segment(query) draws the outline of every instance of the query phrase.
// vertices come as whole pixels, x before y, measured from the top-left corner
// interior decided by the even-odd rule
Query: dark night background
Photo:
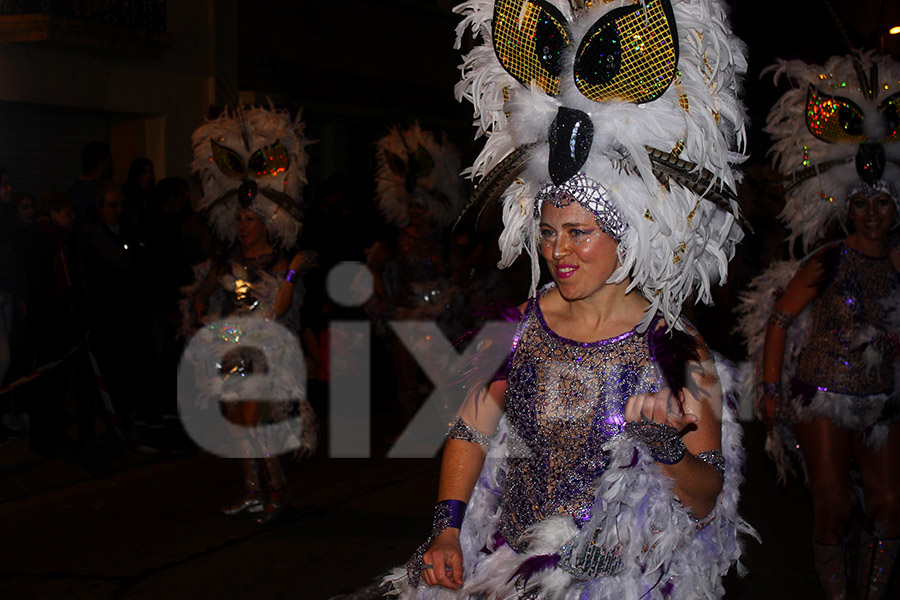
[[[305,202],[312,209],[337,181],[364,213],[371,209],[376,143],[391,125],[419,121],[424,128],[445,131],[462,151],[462,165],[471,164],[484,140],[475,140],[470,105],[453,99],[461,53],[452,48],[459,17],[452,13],[453,0],[0,0],[0,165],[9,171],[14,189],[40,197],[50,190],[66,191],[79,174],[79,152],[92,139],[110,143],[115,164],[114,179],[123,184],[131,161],[144,155],[154,162],[157,177],[190,177],[190,134],[208,114],[226,105],[269,103],[303,113],[311,146]],[[107,443],[60,454],[37,455],[29,450],[27,437],[0,447],[0,599],[91,598],[299,598],[313,600],[362,600],[374,595],[351,595],[392,565],[401,564],[428,533],[438,469],[437,459],[385,459],[384,453],[399,431],[383,398],[375,397],[371,458],[333,459],[324,448],[313,460],[287,465],[294,511],[273,530],[261,530],[246,522],[226,521],[217,508],[240,491],[233,465],[193,448],[178,447],[184,436],[141,441],[158,443],[160,452],[137,451],[108,433]],[[738,360],[743,355],[740,340],[730,333],[736,296],[764,264],[785,255],[784,234],[775,220],[782,203],[766,158],[768,139],[761,129],[768,110],[782,92],[759,73],[777,58],[797,58],[818,63],[853,48],[876,49],[900,59],[900,35],[888,35],[888,27],[900,25],[900,1],[884,0],[730,0],[733,28],[749,47],[749,70],[743,91],[751,122],[741,203],[755,230],[739,247],[726,286],[716,292],[716,306],[686,309],[711,346]],[[749,462],[741,512],[761,533],[765,544],[748,543],[745,558],[751,572],[747,579],[727,578],[728,599],[818,598],[810,548],[810,509],[805,488],[797,478],[782,488],[762,450],[765,433],[759,422],[746,422],[744,430]],[[345,234],[340,221],[307,229],[320,236]],[[382,355],[373,374],[392,373]],[[193,202],[200,200],[199,184],[191,179]],[[521,303],[528,286],[508,299]],[[389,397],[390,383],[374,392]]]

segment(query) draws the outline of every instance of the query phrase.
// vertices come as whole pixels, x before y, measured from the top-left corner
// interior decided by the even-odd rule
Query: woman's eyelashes
[[[565,231],[568,237],[576,246],[582,241],[589,241],[594,237],[599,237],[599,233],[593,229],[571,228]],[[550,228],[541,228],[539,232],[540,237],[545,243],[549,244],[556,236],[556,231]]]

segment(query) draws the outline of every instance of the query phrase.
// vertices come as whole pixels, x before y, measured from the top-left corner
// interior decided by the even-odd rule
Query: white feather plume
[[[200,209],[204,210],[216,234],[228,243],[237,239],[235,212],[239,206],[236,192],[242,183],[242,179],[227,176],[217,165],[213,153],[213,142],[235,153],[246,167],[251,156],[260,149],[268,147],[278,142],[285,150],[289,159],[288,168],[276,174],[259,176],[248,173],[244,177],[255,181],[259,191],[248,208],[259,215],[268,228],[271,239],[276,245],[286,248],[293,247],[301,227],[299,212],[304,187],[307,183],[306,170],[309,159],[305,148],[310,142],[305,137],[300,115],[293,121],[287,113],[272,108],[252,107],[225,111],[217,118],[208,120],[192,133],[193,159],[192,170],[200,176],[204,195],[199,204]],[[297,206],[292,211],[266,197],[265,189],[287,196]]]
[[[571,76],[576,48],[591,26],[611,10],[636,3],[624,0],[600,3],[574,15],[567,0],[548,1],[565,17],[572,42],[563,55],[560,93],[552,98],[536,85],[524,86],[505,70],[494,52],[491,29],[494,3],[486,0],[468,0],[454,9],[464,17],[457,30],[457,49],[468,31],[480,43],[464,56],[456,96],[472,103],[478,136],[488,139],[467,174],[477,181],[517,148],[532,144],[526,169],[502,196],[505,231],[500,239],[502,258],[498,266],[507,267],[524,249],[536,263],[539,257],[534,240],[535,226],[528,201],[550,177],[547,164],[549,128],[561,106],[588,113],[595,129],[591,151],[580,171],[610,190],[613,202],[629,225],[619,245],[624,265],[613,277],[616,282],[632,277],[632,287],[641,291],[652,304],[644,323],[649,323],[653,313],[661,311],[669,324],[679,327],[681,304],[695,294],[705,303],[711,302],[711,285],[722,283],[727,275],[727,264],[743,234],[736,218],[737,206],[729,213],[672,180],[665,189],[654,176],[647,146],[669,153],[681,147],[679,157],[714,175],[717,185],[735,191],[739,176],[733,167],[744,160],[745,110],[738,99],[739,79],[746,70],[745,47],[730,31],[722,4],[714,0],[675,0],[671,2],[677,27],[679,52],[678,76],[661,97],[641,105],[617,100],[596,102],[582,95]],[[532,291],[536,290],[538,267],[533,264]]]

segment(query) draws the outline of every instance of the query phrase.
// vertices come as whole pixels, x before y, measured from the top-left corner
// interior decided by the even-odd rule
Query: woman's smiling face
[[[608,279],[618,267],[617,242],[598,227],[594,219],[594,215],[575,201],[562,208],[544,202],[541,210],[540,235],[541,253],[547,264],[562,296],[569,301],[588,298],[605,286]]]
[[[870,241],[880,241],[886,238],[888,231],[894,226],[897,216],[896,205],[891,197],[882,191],[866,198],[865,194],[857,194],[850,198],[848,211],[850,220],[855,224],[857,234]]]

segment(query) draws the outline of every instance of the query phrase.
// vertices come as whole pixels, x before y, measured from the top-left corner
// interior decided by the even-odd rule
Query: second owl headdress
[[[206,121],[192,135],[193,171],[200,175],[204,194],[199,206],[206,214],[217,235],[230,243],[237,239],[235,212],[240,206],[257,214],[268,228],[270,237],[276,245],[286,248],[293,246],[300,231],[302,192],[307,181],[305,174],[309,159],[305,148],[310,142],[304,137],[304,127],[299,115],[293,120],[287,112],[272,108],[252,107],[225,111],[217,118]]]

